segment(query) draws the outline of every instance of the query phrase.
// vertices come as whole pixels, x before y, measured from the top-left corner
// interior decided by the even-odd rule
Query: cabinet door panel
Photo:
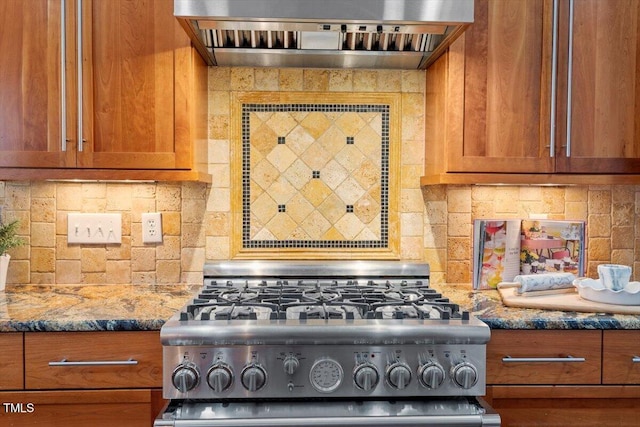
[[[475,22],[464,34],[464,131],[462,144],[449,151],[449,172],[549,172],[553,170],[553,159],[549,157],[550,83],[549,60],[551,52],[550,26],[552,14],[550,2],[542,0],[515,2],[487,0],[476,0],[475,5]]]
[[[173,16],[173,0],[159,0],[151,2],[141,0],[129,1],[94,0],[83,4],[83,49],[85,68],[83,72],[83,130],[85,142],[82,152],[78,154],[78,166],[90,168],[165,169],[189,168],[191,164],[188,153],[177,147],[174,120],[176,105],[174,90],[176,75],[174,68],[176,48],[188,46],[188,38]]]
[[[531,330],[521,331],[517,330],[511,331],[497,330],[492,332],[492,336],[487,349],[487,382],[493,384],[599,384],[601,379],[601,331],[555,331],[547,330],[539,331]],[[567,358],[571,356],[577,358],[584,358],[584,361],[545,361],[540,358]],[[535,360],[506,361],[502,359],[513,358]]]
[[[0,333],[0,360],[0,390],[11,390],[22,389],[24,386],[23,374],[24,370],[23,347],[23,333]]]
[[[627,330],[629,331],[604,331],[603,342],[603,384],[640,384],[640,331]]]
[[[640,169],[640,0],[621,0],[613,2],[594,0],[582,0],[574,3],[573,48],[573,71],[571,75],[571,113],[570,152],[560,151],[557,167],[558,172],[589,173],[637,173]],[[560,18],[569,22],[566,6]],[[561,68],[561,78],[566,79],[567,68]],[[563,65],[567,62],[565,49],[561,49],[565,56],[561,58]]]
[[[144,387],[162,387],[162,346],[157,332],[136,331],[138,332],[73,332],[25,333],[25,380],[27,389],[57,389]],[[139,363],[130,365],[89,364],[85,362],[124,361],[132,359]],[[77,366],[70,365],[51,366],[50,362],[64,361],[85,363]]]
[[[0,3],[0,74],[2,81],[0,88],[0,167],[60,167],[74,165],[75,157],[73,150],[63,151],[61,96],[61,55],[62,35],[61,24],[62,14],[60,0],[35,0],[26,2],[21,0],[5,0]]]

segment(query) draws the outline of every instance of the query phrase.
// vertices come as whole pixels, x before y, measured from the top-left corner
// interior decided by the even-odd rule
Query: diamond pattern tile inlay
[[[242,104],[242,246],[246,248],[387,248],[389,234],[389,105],[313,104]]]

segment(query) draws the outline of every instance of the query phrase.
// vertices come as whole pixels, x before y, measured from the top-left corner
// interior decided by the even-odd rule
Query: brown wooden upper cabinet
[[[426,169],[422,184],[493,182],[520,183],[639,183],[640,171],[640,0],[601,1],[597,0],[475,0],[475,21],[449,51],[427,70],[426,122]]]
[[[14,176],[32,178],[67,177],[74,178],[135,178],[153,176],[141,174],[143,170],[196,172],[196,144],[206,144],[206,68],[191,48],[189,39],[173,16],[173,0],[29,0],[5,0],[0,3],[0,47],[3,54],[0,59],[0,168],[12,168],[0,173],[0,179],[10,179]],[[109,169],[109,174],[92,174],[90,170]],[[58,168],[74,168],[67,176]]]

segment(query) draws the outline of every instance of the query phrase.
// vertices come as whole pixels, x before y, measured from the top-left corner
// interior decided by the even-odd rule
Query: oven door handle
[[[49,366],[95,366],[118,365],[137,365],[138,361],[132,358],[126,360],[102,361],[68,361],[67,359],[63,359],[60,361],[56,361],[48,362]]]
[[[564,362],[585,362],[587,358],[581,357],[575,357],[568,355],[565,357],[512,357],[508,355],[502,358],[502,363],[538,363],[543,362],[547,363],[549,362],[553,363]]]

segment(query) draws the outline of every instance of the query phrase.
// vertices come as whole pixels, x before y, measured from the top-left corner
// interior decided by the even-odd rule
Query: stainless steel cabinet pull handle
[[[522,363],[528,363],[551,362],[585,362],[587,358],[581,357],[575,357],[568,355],[565,357],[512,357],[507,355],[501,359],[505,363],[517,362]]]
[[[567,98],[566,139],[566,147],[565,152],[567,158],[571,157],[571,135],[572,113],[572,86],[573,64],[573,46],[574,24],[574,0],[569,0],[569,25],[568,54],[567,77]]]
[[[632,363],[640,363],[640,356],[633,356],[632,359]]]
[[[78,140],[77,151],[82,152],[83,150],[83,144],[86,140],[83,137],[83,79],[83,36],[82,29],[83,31],[82,8],[82,1],[78,1],[77,4],[77,52],[77,115],[78,113],[77,122],[77,134]]]
[[[548,147],[550,150],[550,157],[555,157],[555,136],[556,120],[557,100],[556,102],[557,94],[557,74],[558,52],[558,0],[554,0],[553,3],[552,52],[551,88],[550,123],[549,139],[550,143]]]
[[[55,361],[49,362],[49,366],[92,366],[115,365],[137,365],[138,361],[131,358],[127,360],[101,361],[68,361],[67,359],[63,359],[60,361]]]
[[[67,133],[66,118],[67,114],[66,91],[66,43],[65,45],[66,37],[66,4],[65,0],[62,0],[61,5],[61,24],[60,29],[61,33],[60,46],[60,103],[61,112],[60,110],[61,126],[61,151],[67,151],[67,144],[69,140],[67,137]]]

